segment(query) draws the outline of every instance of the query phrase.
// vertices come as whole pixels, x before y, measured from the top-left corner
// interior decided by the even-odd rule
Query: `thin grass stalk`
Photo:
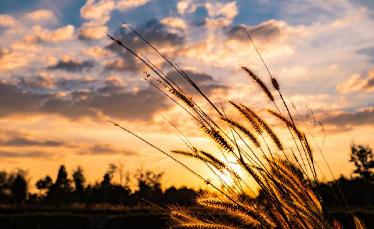
[[[253,40],[249,32],[247,30],[247,35],[256,51],[267,71],[271,81],[274,88],[278,93],[290,119],[293,125],[295,126],[295,123],[288,107],[281,91],[280,88],[278,81],[273,77],[267,65],[258,49]],[[312,175],[314,176],[315,182],[316,180],[318,185],[318,180],[314,167],[309,169],[313,169]],[[279,109],[274,100],[273,99],[273,103],[279,112],[280,113],[281,113],[280,109]],[[296,140],[294,140],[296,147],[297,145]]]
[[[217,191],[234,203],[236,204],[240,204],[238,202],[233,199],[209,181],[204,178],[199,174],[183,163],[174,157],[158,147],[154,145],[140,136],[131,131],[117,123],[111,120],[106,120],[111,123],[115,126],[121,129],[145,143],[151,147],[155,149],[168,157],[183,167],[197,177],[214,188]]]

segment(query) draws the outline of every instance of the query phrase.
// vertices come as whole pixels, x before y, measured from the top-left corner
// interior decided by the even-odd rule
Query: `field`
[[[122,228],[166,228],[169,223],[169,215],[153,208],[147,207],[134,207],[130,208],[124,207],[100,208],[84,208],[78,207],[53,209],[55,208],[34,208],[30,207],[14,208],[3,206],[0,211],[0,223],[3,228],[12,228],[16,229],[20,228],[39,229],[49,228],[58,229],[79,228],[96,229],[109,228],[113,229]],[[359,216],[366,224],[367,228],[374,228],[374,209],[352,209],[348,211],[336,210],[332,213],[333,217],[338,219],[348,228],[350,228],[348,217],[353,214]],[[193,208],[194,211],[201,211],[201,209]]]

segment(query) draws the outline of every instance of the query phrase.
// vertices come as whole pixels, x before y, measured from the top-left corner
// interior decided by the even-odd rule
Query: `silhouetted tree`
[[[134,195],[137,201],[141,201],[141,199],[145,199],[145,200],[154,202],[155,203],[160,203],[162,198],[161,179],[163,175],[163,173],[156,173],[148,170],[146,171],[141,171],[139,170],[135,175],[138,185],[138,191],[135,192]]]
[[[84,190],[85,182],[86,180],[84,176],[83,170],[79,165],[76,170],[73,171],[73,175],[74,187],[75,188],[74,192],[76,197],[78,201],[84,201]]]
[[[114,163],[111,163],[110,162],[109,167],[107,171],[108,174],[112,177],[113,177],[115,172],[117,171],[117,167]]]
[[[20,170],[16,173],[15,178],[11,185],[11,191],[13,199],[16,203],[21,203],[25,201],[27,196],[27,182],[25,176],[25,172]]]
[[[4,171],[0,171],[0,202],[2,202],[3,203],[8,201],[10,196],[10,193],[9,188],[10,190],[9,183],[9,175]]]
[[[374,179],[374,171],[373,173],[374,165],[374,156],[371,148],[367,147],[369,146],[357,145],[357,147],[354,143],[351,147],[351,155],[350,162],[352,162],[355,164],[356,168],[354,171],[354,173],[358,174],[361,179],[364,179],[369,181],[373,181]]]
[[[49,190],[47,197],[48,200],[53,202],[57,202],[66,203],[66,201],[69,201],[71,192],[70,180],[68,178],[68,174],[64,165],[61,165],[58,172],[57,178],[54,184],[53,184]]]
[[[110,187],[111,185],[111,181],[112,177],[109,173],[105,173],[103,177],[103,179],[100,186],[102,187],[100,188],[106,189]]]
[[[49,175],[47,175],[43,180],[43,178],[38,180],[36,183],[36,186],[39,191],[42,192],[42,191],[50,189],[53,184],[53,181]]]
[[[183,206],[189,206],[194,204],[195,202],[196,197],[198,193],[194,190],[186,187],[182,187],[178,189],[173,186],[165,190],[164,194],[163,195],[163,201],[168,204],[177,204]]]

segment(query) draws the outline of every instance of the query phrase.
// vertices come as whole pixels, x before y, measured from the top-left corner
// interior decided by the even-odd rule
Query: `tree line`
[[[109,168],[104,174],[101,181],[91,184],[87,184],[83,169],[80,166],[75,169],[70,177],[64,165],[60,165],[55,181],[48,175],[38,180],[35,185],[39,193],[28,193],[29,186],[26,174],[24,170],[18,170],[13,173],[9,173],[2,171],[0,173],[0,203],[7,204],[19,203],[42,204],[52,204],[57,205],[61,204],[80,203],[91,204],[102,203],[132,205],[146,204],[150,203],[163,204],[175,203],[188,206],[192,204],[198,192],[193,189],[185,187],[177,188],[172,186],[163,191],[161,187],[161,182],[163,173],[158,173],[147,170],[146,171],[140,170],[134,175],[136,182],[136,189],[132,190],[129,185],[129,178],[127,175],[125,183],[117,183],[113,182],[113,176],[117,169],[114,164],[110,164]]]
[[[131,206],[145,204],[155,204],[160,205],[177,204],[186,206],[194,204],[193,201],[200,191],[185,187],[177,188],[173,186],[162,191],[161,184],[163,173],[157,173],[150,171],[138,171],[134,176],[136,183],[136,189],[133,191],[129,184],[130,178],[127,174],[124,178],[121,166],[110,164],[108,169],[104,174],[101,180],[93,184],[87,184],[84,172],[82,168],[78,167],[69,175],[64,165],[60,165],[55,181],[49,175],[39,180],[34,184],[39,191],[38,193],[29,193],[29,187],[30,183],[27,179],[27,172],[19,169],[11,174],[0,170],[0,203],[5,204],[18,204],[22,203],[40,205],[64,205],[72,203],[94,204],[101,203],[107,203],[115,205],[126,205]],[[334,207],[347,205],[352,206],[374,206],[374,158],[372,150],[368,147],[360,145],[352,145],[350,161],[355,165],[355,169],[351,178],[347,178],[342,176],[337,180],[323,183],[318,187],[321,197],[327,206]],[[117,171],[119,174],[120,182],[115,183],[112,178]]]

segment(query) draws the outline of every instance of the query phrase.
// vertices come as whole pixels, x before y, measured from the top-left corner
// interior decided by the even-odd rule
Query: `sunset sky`
[[[123,40],[137,52],[145,55],[171,75],[176,73],[131,32],[122,26],[122,20],[132,25],[165,54],[185,69],[217,103],[231,100],[245,103],[254,108],[271,107],[239,67],[245,65],[257,72],[268,83],[265,70],[244,32],[249,31],[275,77],[279,80],[287,101],[294,104],[297,109],[291,111],[300,119],[309,117],[303,124],[309,127],[316,143],[321,147],[335,174],[350,175],[354,168],[348,161],[351,142],[374,146],[374,0],[281,0],[248,0],[226,1],[168,0],[0,0],[0,161],[2,170],[13,171],[18,168],[28,170],[31,186],[38,179],[48,174],[55,178],[59,164],[65,164],[70,172],[79,165],[83,167],[89,183],[100,179],[110,163],[123,163],[127,171],[132,172],[142,168],[165,172],[164,185],[184,185],[199,187],[205,185],[169,159],[107,122],[107,117],[120,123],[166,150],[184,148],[176,132],[165,119],[173,121],[196,145],[214,149],[198,130],[196,123],[144,81],[142,71],[147,69],[140,62],[111,42],[106,33],[112,34]],[[317,162],[325,173],[322,179],[331,179],[321,158],[317,155]],[[324,129],[313,123],[313,119],[321,121],[324,125]],[[191,161],[193,167],[199,170],[199,166]]]

